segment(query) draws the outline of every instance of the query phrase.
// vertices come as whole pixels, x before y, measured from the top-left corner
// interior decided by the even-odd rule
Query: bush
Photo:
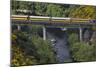
[[[78,35],[77,34],[71,34],[69,37],[68,41],[69,40],[71,54],[74,61],[95,61],[96,59],[96,46],[93,42],[90,46],[89,43],[81,42],[79,42],[78,37]]]
[[[70,44],[71,45],[77,42],[79,42],[78,35],[74,33],[72,34],[70,34],[68,38],[68,41]]]
[[[83,42],[78,42],[74,44],[73,45],[71,48],[72,53],[72,57],[73,57],[75,61],[95,61],[96,59],[95,49],[96,51],[95,46],[96,45],[90,45]]]
[[[29,63],[29,65],[33,64],[37,64],[37,61],[34,56],[32,56],[26,55],[24,51],[22,51],[22,49],[16,45],[14,44],[12,44],[12,51],[13,55],[12,53],[11,66],[14,67],[19,67],[21,65],[28,65]]]
[[[28,34],[30,33],[19,31],[14,31],[12,34],[12,47],[11,51],[12,55],[11,53],[12,57],[11,56],[12,60],[11,58],[11,64],[13,67],[17,67],[23,65],[29,65],[40,64],[55,63],[56,63],[56,60],[55,55],[51,46],[49,45],[51,45],[49,41],[45,41],[39,36],[34,34],[32,35]]]
[[[52,63],[56,63],[56,60],[55,55],[51,46],[49,45],[51,45],[49,41],[45,41],[41,38],[38,36],[33,36],[32,40],[33,44],[36,48],[38,56],[37,54],[38,57],[39,55],[40,61],[39,60],[40,64]]]
[[[34,55],[27,55],[29,54],[26,54],[30,52],[29,47],[30,45],[31,47],[31,42],[28,40],[27,35],[26,33],[22,32],[14,32],[12,35],[12,45],[11,48],[12,46],[11,52],[12,54],[10,55],[12,55],[11,59],[12,57],[11,62],[11,66],[14,67],[19,67],[21,65],[26,65],[37,64],[37,60]],[[25,48],[26,45],[27,48]],[[33,49],[35,48],[33,47],[32,47]],[[27,51],[27,52],[26,53],[26,51]],[[33,51],[33,53],[34,53],[34,52]]]

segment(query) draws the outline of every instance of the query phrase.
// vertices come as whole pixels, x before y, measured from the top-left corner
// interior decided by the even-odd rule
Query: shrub
[[[47,41],[45,41],[41,38],[38,36],[33,36],[32,40],[33,44],[36,48],[38,56],[37,54],[38,57],[39,55],[40,61],[39,60],[40,64],[51,63],[56,63],[56,60],[55,55],[51,46],[49,45],[51,45],[49,41],[45,40]]]
[[[95,46],[96,45],[90,45],[83,42],[78,42],[72,45],[74,46],[71,47],[72,57],[73,57],[75,61],[95,61],[96,59],[95,49],[96,51]]]
[[[96,59],[96,45],[94,44],[89,45],[89,43],[81,42],[78,41],[78,38],[76,34],[73,34],[69,36],[70,48],[71,54],[74,61],[95,61]]]

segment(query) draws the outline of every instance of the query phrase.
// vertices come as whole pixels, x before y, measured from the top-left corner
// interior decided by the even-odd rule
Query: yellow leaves
[[[17,38],[17,36],[13,34],[12,35],[12,39],[14,42]]]
[[[95,17],[96,13],[95,11],[97,11],[95,9],[97,8],[94,6],[88,6],[84,5],[86,6],[81,6],[74,9],[76,10],[74,10],[70,13],[70,17],[79,18],[94,19],[97,17]]]
[[[35,56],[28,56],[25,54],[26,53],[22,51],[20,47],[17,46],[19,45],[13,45],[12,47],[12,51],[13,55],[12,53],[11,65],[15,66],[19,67],[18,66],[22,65],[35,64],[37,63],[34,57]]]

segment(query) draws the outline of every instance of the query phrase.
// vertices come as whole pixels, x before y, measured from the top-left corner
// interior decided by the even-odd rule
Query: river
[[[71,62],[70,54],[68,46],[69,46],[68,42],[67,41],[67,32],[62,30],[61,29],[61,28],[47,27],[46,29],[47,33],[47,37],[52,43],[52,45],[56,54],[57,59],[59,63],[70,62]]]

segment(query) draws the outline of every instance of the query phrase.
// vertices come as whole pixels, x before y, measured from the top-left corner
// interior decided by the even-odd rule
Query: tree
[[[23,30],[18,31],[16,29],[12,29],[17,31],[13,31],[12,32],[12,51],[11,49],[12,54],[11,65],[14,66],[29,65],[40,64],[44,64],[55,63],[57,62],[55,56],[54,52],[51,46],[50,47],[51,43],[48,41],[44,41],[43,38],[41,38],[38,34],[38,32],[40,29],[39,30],[40,26],[38,29],[38,26],[34,26],[33,24],[32,28],[30,25],[29,28],[27,24],[26,27],[23,27]],[[27,31],[26,29],[27,26]],[[36,33],[37,31],[37,35]]]
[[[46,13],[47,13],[48,16],[59,17],[63,17],[63,10],[61,6],[56,4],[48,4]]]
[[[14,32],[12,35],[12,46],[10,47],[12,47],[11,51],[12,55],[11,53],[12,56],[11,59],[12,57],[11,62],[11,66],[14,67],[19,67],[21,65],[26,65],[37,64],[37,60],[35,56],[34,55],[34,51],[32,51],[35,49],[31,47],[33,50],[31,50],[30,51],[31,41],[30,43],[28,39],[27,38],[27,37],[25,33],[18,32]],[[31,51],[33,54],[30,54]],[[25,48],[26,45],[27,48]]]
[[[81,7],[72,8],[75,10],[71,10],[70,15],[69,13],[69,17],[78,18],[82,18],[91,19],[95,19],[96,18],[96,14],[95,10],[96,12],[96,7],[94,6],[79,6]]]
[[[19,1],[13,0],[11,0],[11,6],[12,12],[10,13],[15,14],[17,14],[16,10],[19,9],[20,3],[19,5]]]
[[[46,3],[42,3],[36,2],[35,5],[35,11],[36,15],[42,16],[46,16],[46,14],[47,4]]]
[[[86,61],[84,62],[89,61],[95,61],[96,59],[96,52],[95,54],[96,49],[95,44],[90,45],[83,42],[78,42],[72,45],[74,46],[71,47],[72,51],[71,49],[72,53],[72,57],[74,58],[74,61]]]
[[[78,60],[78,62],[82,61],[86,61],[84,62],[89,61],[95,61],[96,59],[96,47],[95,43],[91,43],[91,46],[89,43],[81,42],[78,41],[78,36],[75,34],[73,34],[69,36],[68,40],[70,45],[70,49],[73,60],[77,62]]]
[[[35,35],[36,36],[33,36],[32,40],[33,44],[36,48],[37,52],[38,55],[36,56],[38,56],[40,60],[39,63],[42,64],[54,63],[58,62],[56,61],[56,57],[53,51],[53,48],[49,45],[51,45],[49,41],[45,41],[41,38],[40,37]]]
[[[66,17],[69,17],[70,13],[75,12],[73,11],[79,7],[80,6],[76,5],[71,4],[73,5],[68,5],[64,6],[65,12],[64,13]]]

